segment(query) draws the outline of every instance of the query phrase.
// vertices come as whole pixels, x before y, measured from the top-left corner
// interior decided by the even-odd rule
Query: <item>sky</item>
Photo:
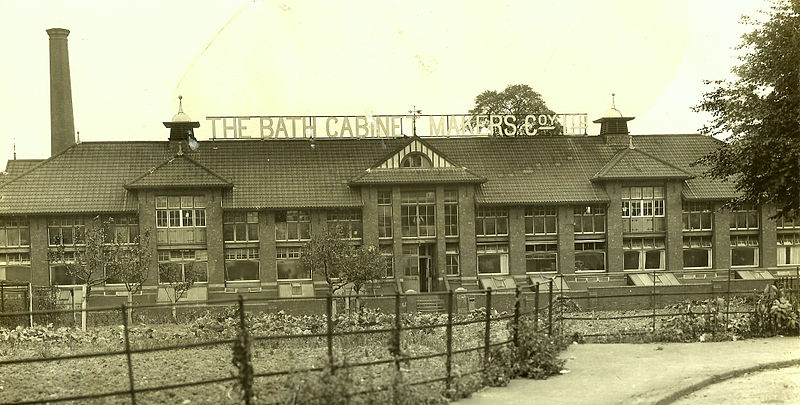
[[[390,1],[344,0],[327,2],[278,0],[176,1],[26,1],[0,0],[0,135],[0,159],[11,159],[14,142],[18,158],[46,158],[50,154],[48,28],[69,28],[69,52],[75,125],[82,141],[167,140],[169,131],[161,124],[177,112],[177,97],[182,94],[184,111],[202,125],[195,133],[199,140],[211,138],[209,115],[341,115],[404,114],[414,105],[425,114],[466,113],[474,104],[475,96],[486,90],[501,90],[511,84],[525,83],[541,94],[549,107],[559,113],[587,113],[591,122],[611,107],[611,92],[616,93],[616,106],[624,115],[637,117],[628,124],[633,134],[697,133],[709,117],[690,111],[707,89],[702,80],[731,78],[730,68],[736,64],[734,48],[749,28],[738,23],[740,15],[753,15],[769,5],[763,0],[653,1],[528,1],[420,0]],[[596,134],[600,128],[592,123],[588,134]]]

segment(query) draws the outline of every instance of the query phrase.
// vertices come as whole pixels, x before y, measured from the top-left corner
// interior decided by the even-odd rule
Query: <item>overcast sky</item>
[[[501,90],[510,84],[525,83],[542,94],[549,107],[559,113],[585,112],[594,120],[610,107],[610,93],[615,91],[618,110],[637,119],[628,124],[632,133],[696,133],[706,118],[690,111],[704,90],[702,80],[726,78],[735,62],[732,49],[747,28],[739,24],[739,16],[766,7],[766,1],[465,1],[231,1],[22,1],[0,0],[0,105],[0,159],[11,156],[12,139],[16,140],[18,158],[46,158],[50,152],[48,46],[47,27],[68,28],[75,124],[82,140],[167,140],[169,131],[161,125],[177,112],[177,95],[184,95],[184,111],[203,125],[196,133],[199,140],[211,137],[207,115],[352,115],[405,113],[414,104],[428,114],[462,113],[473,106],[475,96],[486,89]],[[600,128],[591,125],[588,132],[595,135]]]

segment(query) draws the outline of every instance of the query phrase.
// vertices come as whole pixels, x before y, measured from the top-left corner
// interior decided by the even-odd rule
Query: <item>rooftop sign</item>
[[[543,134],[570,135],[585,135],[587,127],[587,113],[571,114],[483,115],[458,114],[446,115],[375,115],[353,116],[209,116],[205,118],[211,123],[212,139],[227,138],[315,138],[319,137],[332,138],[389,138],[415,135],[424,136],[455,137],[460,136],[531,136]]]

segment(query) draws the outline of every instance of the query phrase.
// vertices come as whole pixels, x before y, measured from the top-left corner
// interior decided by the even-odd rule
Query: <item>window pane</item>
[[[683,249],[683,267],[688,268],[696,268],[709,267],[709,250],[705,249],[699,249],[694,248],[690,249]]]
[[[24,228],[20,228],[20,244],[24,246],[30,245],[30,241],[29,228],[27,227],[22,227]]]
[[[500,254],[486,254],[478,256],[478,272],[482,274],[501,273],[501,261]]]
[[[248,236],[248,240],[252,241],[256,241],[259,239],[258,236],[258,224],[256,223],[249,223],[247,226]]]
[[[576,270],[605,270],[604,254],[600,252],[585,251],[575,252],[575,266]]]
[[[663,268],[661,259],[663,251],[659,250],[649,251],[645,252],[645,269],[659,269]]]
[[[257,261],[237,260],[229,260],[225,262],[226,270],[226,280],[230,281],[243,280],[259,280],[259,264]]]
[[[223,227],[223,239],[226,241],[234,241],[234,225],[230,224],[224,224]]]
[[[240,241],[245,241],[246,239],[246,224],[242,222],[238,222],[235,226],[235,240]]]
[[[603,215],[595,215],[594,218],[594,232],[605,232],[605,216]]]
[[[733,266],[756,266],[756,254],[757,248],[749,247],[732,247],[731,250],[731,262]]]
[[[623,266],[625,270],[632,270],[639,269],[639,259],[640,251],[625,251],[624,254],[624,266]]]

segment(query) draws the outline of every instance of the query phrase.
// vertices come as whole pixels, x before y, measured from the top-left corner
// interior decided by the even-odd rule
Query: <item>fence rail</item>
[[[626,336],[656,332],[659,319],[692,313],[691,309],[659,307],[658,303],[681,296],[690,299],[710,299],[717,306],[712,322],[730,322],[731,315],[752,313],[746,306],[738,305],[731,309],[732,296],[742,296],[742,291],[732,291],[730,280],[725,291],[698,292],[690,291],[675,292],[654,283],[648,294],[638,292],[590,296],[579,296],[563,287],[563,278],[558,282],[552,280],[522,287],[479,291],[453,291],[417,294],[412,297],[436,297],[445,300],[446,320],[423,325],[410,323],[403,308],[410,296],[397,293],[392,296],[394,313],[390,320],[371,329],[338,330],[333,301],[357,296],[318,297],[313,299],[325,301],[324,331],[251,336],[253,325],[247,322],[247,316],[258,313],[257,305],[277,300],[273,298],[241,298],[211,301],[200,308],[208,308],[212,305],[235,305],[238,321],[234,338],[153,347],[133,347],[127,315],[128,310],[171,308],[173,304],[120,305],[86,309],[87,312],[116,312],[122,322],[122,349],[36,358],[0,359],[0,369],[28,364],[119,356],[124,356],[126,365],[126,387],[110,387],[109,391],[75,395],[51,396],[4,403],[15,404],[79,401],[125,396],[135,405],[145,393],[216,384],[231,384],[244,392],[250,393],[264,379],[284,376],[371,367],[391,366],[396,373],[403,373],[403,364],[441,358],[441,369],[433,370],[425,378],[408,382],[408,385],[443,384],[445,391],[452,387],[455,379],[484,373],[489,365],[492,349],[506,345],[517,345],[522,317],[530,317],[534,329],[552,336],[572,333],[574,324],[585,325],[589,321],[644,320],[641,330],[599,331],[584,328],[580,331],[583,337]],[[210,347],[229,344],[232,348],[231,356],[243,359],[245,366],[230,374],[179,383],[143,385],[141,381],[146,376],[140,371],[136,372],[137,356],[149,353]],[[284,370],[255,370],[250,360],[252,353],[251,344],[303,339],[324,345],[325,363]],[[346,363],[340,355],[347,347],[347,339],[360,336],[388,336],[387,357]],[[634,314],[607,314],[602,311],[583,311],[580,304],[593,300],[615,300],[650,296],[650,308],[641,308]],[[404,344],[414,339],[414,333],[444,329],[444,350],[413,355],[404,352]],[[793,297],[794,310],[799,311],[800,293],[800,277],[782,277],[772,282]],[[7,311],[0,313],[0,318],[27,317],[81,312],[80,308],[61,310]],[[466,311],[457,303],[462,296],[483,299],[484,314],[462,318]],[[454,347],[455,328],[473,326],[480,339],[462,347]],[[471,368],[454,372],[456,355],[478,354]],[[496,310],[498,297],[507,298],[513,294],[513,306],[505,313]],[[348,393],[353,396],[365,395],[382,391],[390,392],[392,387],[388,385]],[[195,303],[178,303],[182,307],[199,306]],[[242,402],[249,403],[252,394],[248,394]],[[284,397],[275,404],[288,403]],[[245,351],[237,353],[237,347]]]

